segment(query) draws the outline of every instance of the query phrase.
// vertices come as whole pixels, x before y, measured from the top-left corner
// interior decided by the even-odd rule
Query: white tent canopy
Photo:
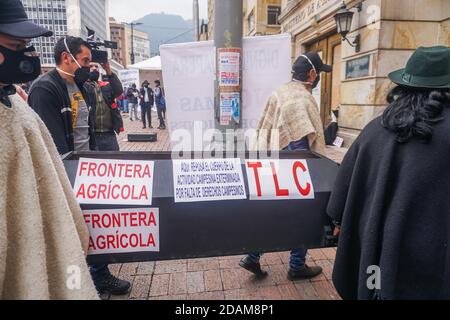
[[[154,57],[149,59],[132,65],[130,65],[127,67],[133,69],[146,70],[151,70],[158,71],[162,70],[161,62],[161,58],[160,56],[156,56]]]

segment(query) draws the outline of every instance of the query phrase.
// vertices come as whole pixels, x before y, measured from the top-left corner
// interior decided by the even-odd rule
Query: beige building
[[[114,18],[110,18],[110,25],[111,41],[114,41],[118,43],[118,50],[112,50],[112,58],[125,67],[131,64],[131,55],[132,51],[131,49],[132,43],[134,48],[135,62],[136,63],[146,60],[150,58],[150,40],[147,33],[134,29],[133,32],[133,42],[132,39],[132,35],[131,28],[125,24],[117,22]]]
[[[244,32],[243,30],[244,37],[248,36],[271,35],[280,33],[280,29],[279,17],[281,13],[281,0],[244,0],[244,11],[243,24]]]
[[[360,51],[346,43],[337,32],[334,16],[342,5],[343,0],[283,0],[280,20],[283,32],[292,33],[293,59],[307,51],[318,51],[326,63],[333,65],[333,73],[322,75],[322,82],[315,95],[319,101],[323,122],[327,124],[331,110],[340,109],[339,124],[341,128],[339,135],[345,139],[345,145],[349,146],[356,138],[364,127],[373,119],[382,114],[386,106],[386,97],[388,90],[394,86],[387,77],[390,72],[403,67],[415,49],[421,46],[445,45],[450,47],[450,0],[346,0],[347,7],[354,12],[351,31],[347,36],[352,43],[356,37],[360,36]]]
[[[268,35],[276,34],[280,33],[281,27],[278,18],[281,13],[281,4],[282,0],[243,0],[243,36],[245,37],[249,36]],[[214,39],[214,0],[208,0],[208,39]]]

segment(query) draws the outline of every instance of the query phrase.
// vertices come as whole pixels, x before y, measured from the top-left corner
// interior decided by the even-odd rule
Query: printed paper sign
[[[277,200],[300,199],[315,199],[314,188],[306,160],[248,160],[246,163],[246,168],[250,193],[250,200]]]
[[[192,202],[213,201],[226,200],[247,199],[240,159],[203,159],[199,160],[173,160],[175,202]]]
[[[239,124],[240,116],[240,93],[236,92],[231,93],[220,93],[220,117],[222,125],[229,125],[233,118]]]
[[[154,162],[150,161],[107,160],[80,158],[74,188],[75,196],[80,204],[99,204],[122,205],[151,205],[152,203],[154,168]]]
[[[83,212],[84,219],[90,231],[89,246],[89,255],[109,254],[139,252],[160,252],[159,233],[159,209],[113,209],[111,210],[92,210]]]
[[[219,49],[219,60],[220,82],[220,86],[229,87],[240,86],[240,58],[241,56],[240,49]]]
[[[138,87],[140,83],[140,77],[139,70],[131,69],[124,69],[126,70],[121,70],[118,72],[118,76],[121,81],[124,88],[128,88],[132,86],[132,84],[136,84]]]

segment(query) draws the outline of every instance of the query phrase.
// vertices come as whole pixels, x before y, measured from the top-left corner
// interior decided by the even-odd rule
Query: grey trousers
[[[117,139],[116,133],[114,132],[108,132],[106,133],[96,133],[96,140],[98,151],[120,151],[120,148]]]

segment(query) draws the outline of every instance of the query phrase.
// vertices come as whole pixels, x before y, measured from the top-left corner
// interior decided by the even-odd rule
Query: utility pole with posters
[[[215,21],[214,38],[214,42],[216,49],[217,75],[215,93],[215,127],[221,131],[224,141],[225,151],[230,151],[235,150],[238,139],[237,130],[242,128],[241,120],[242,112],[241,101],[242,103],[242,49],[243,27],[243,0],[215,0],[214,4],[215,8],[214,17]]]

